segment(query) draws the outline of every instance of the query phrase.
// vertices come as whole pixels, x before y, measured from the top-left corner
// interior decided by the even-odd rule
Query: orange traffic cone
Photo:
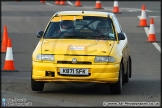
[[[66,5],[65,0],[60,0],[60,5]]]
[[[45,3],[45,0],[40,0],[41,3]]]
[[[103,9],[102,6],[101,2],[98,0],[96,2],[95,9]]]
[[[76,0],[75,5],[77,7],[78,7],[82,6],[80,0]]]
[[[60,4],[60,0],[56,0],[55,3],[55,4],[59,5]]]
[[[114,1],[114,6],[112,12],[115,13],[120,13],[120,10],[118,6],[118,1]]]
[[[4,67],[2,71],[16,71],[18,70],[15,70],[14,61],[13,60],[12,47],[11,39],[9,37],[8,39],[7,50],[5,60]]]
[[[150,20],[150,27],[148,39],[147,41],[150,42],[156,42],[156,39],[154,25],[154,19],[152,17]]]
[[[139,26],[144,27],[149,26],[147,24],[146,15],[145,8],[146,10],[145,5],[142,5],[142,10],[140,20]]]
[[[7,26],[5,25],[4,27],[2,41],[1,52],[4,53],[6,53],[7,48],[8,36]]]

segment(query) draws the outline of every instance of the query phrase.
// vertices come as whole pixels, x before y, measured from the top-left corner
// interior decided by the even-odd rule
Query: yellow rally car
[[[105,83],[110,85],[110,93],[122,93],[122,87],[125,82],[128,82],[131,77],[131,61],[130,50],[128,44],[128,40],[126,34],[122,30],[121,26],[116,17],[113,13],[106,12],[92,11],[61,11],[55,13],[50,20],[46,27],[44,31],[38,31],[37,36],[40,40],[35,49],[32,56],[31,86],[33,91],[42,91],[44,87],[44,83],[55,82],[83,82]]]

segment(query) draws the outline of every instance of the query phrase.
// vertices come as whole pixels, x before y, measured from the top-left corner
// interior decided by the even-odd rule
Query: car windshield
[[[111,18],[102,17],[90,16],[83,16],[79,17],[75,16],[64,16],[60,17],[55,17],[49,24],[44,34],[44,38],[59,39],[61,38],[66,39],[92,39],[101,38],[105,40],[116,40],[116,37],[114,27]],[[71,18],[68,17],[73,17],[73,19]]]

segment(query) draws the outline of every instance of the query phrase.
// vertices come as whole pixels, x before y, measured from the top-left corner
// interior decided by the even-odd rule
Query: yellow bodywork
[[[63,40],[63,39],[58,40],[50,39],[44,39],[39,42],[37,47],[33,54],[33,63],[32,77],[37,81],[46,81],[50,82],[57,81],[66,81],[83,82],[87,82],[114,83],[118,81],[118,77],[120,64],[120,56],[119,58],[115,58],[117,62],[111,63],[95,63],[94,60],[96,55],[100,55],[105,56],[109,55],[111,49],[116,42],[112,41],[101,41],[97,42],[94,40],[77,40],[79,39],[73,40],[68,39]],[[89,70],[90,76],[77,77],[73,76],[63,76],[58,74],[58,72],[60,72],[60,67],[69,68],[86,68]],[[55,60],[54,62],[44,61],[36,61],[35,59],[36,55],[41,53],[41,44],[42,46],[42,54],[55,54]],[[75,58],[79,61],[89,62],[93,63],[91,65],[81,64],[57,64],[57,61],[61,60],[70,61],[73,59],[74,58]],[[69,49],[69,46],[77,46],[84,47],[84,50],[74,51]],[[55,77],[45,76],[45,71],[51,71],[55,73]],[[85,56],[85,55],[89,55],[90,56]]]
[[[122,52],[123,47],[119,46],[118,41],[113,41],[109,40],[105,41],[101,40],[100,41],[84,39],[44,39],[42,38],[39,42],[36,48],[33,53],[32,58],[32,77],[35,81],[54,82],[61,82],[59,81],[66,82],[87,82],[108,83],[116,83],[118,80],[120,64],[122,56],[123,55],[119,52]],[[68,68],[85,68],[89,70],[90,75],[88,76],[63,76],[59,74],[60,70],[61,67]],[[52,20],[49,21],[53,21],[56,22],[60,20],[60,16],[61,14],[61,20],[67,20],[67,19],[71,20],[78,19],[82,19],[83,14],[82,11],[79,13],[75,12],[71,13],[66,12],[66,13],[63,12],[56,17],[50,19]],[[115,58],[115,62],[111,63],[96,63],[94,62],[95,56],[112,56]],[[40,61],[36,60],[36,55],[38,54],[54,54],[55,61]],[[79,61],[86,62],[91,62],[91,64],[60,64],[56,62],[59,61],[70,61],[74,58],[75,58]],[[102,12],[98,14],[92,12],[86,13],[85,11],[84,16],[98,16],[107,17],[107,14],[103,13]],[[72,46],[76,47],[80,47],[83,49],[81,50],[70,50],[71,45]],[[47,71],[54,72],[54,76],[46,76],[46,74],[45,74]],[[77,16],[76,17],[72,16],[67,16],[72,14]],[[114,52],[112,52],[111,53],[112,47]]]

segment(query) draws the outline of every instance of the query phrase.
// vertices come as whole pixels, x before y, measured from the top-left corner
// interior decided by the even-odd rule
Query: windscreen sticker
[[[68,49],[73,50],[84,50],[85,48],[86,47],[74,46],[70,46],[70,48]]]
[[[61,20],[74,20],[79,19],[79,20],[83,19],[83,16],[57,16],[58,17],[54,17],[52,20],[52,22],[59,22]]]
[[[113,39],[115,38],[114,35],[115,34],[109,33],[110,38]]]

